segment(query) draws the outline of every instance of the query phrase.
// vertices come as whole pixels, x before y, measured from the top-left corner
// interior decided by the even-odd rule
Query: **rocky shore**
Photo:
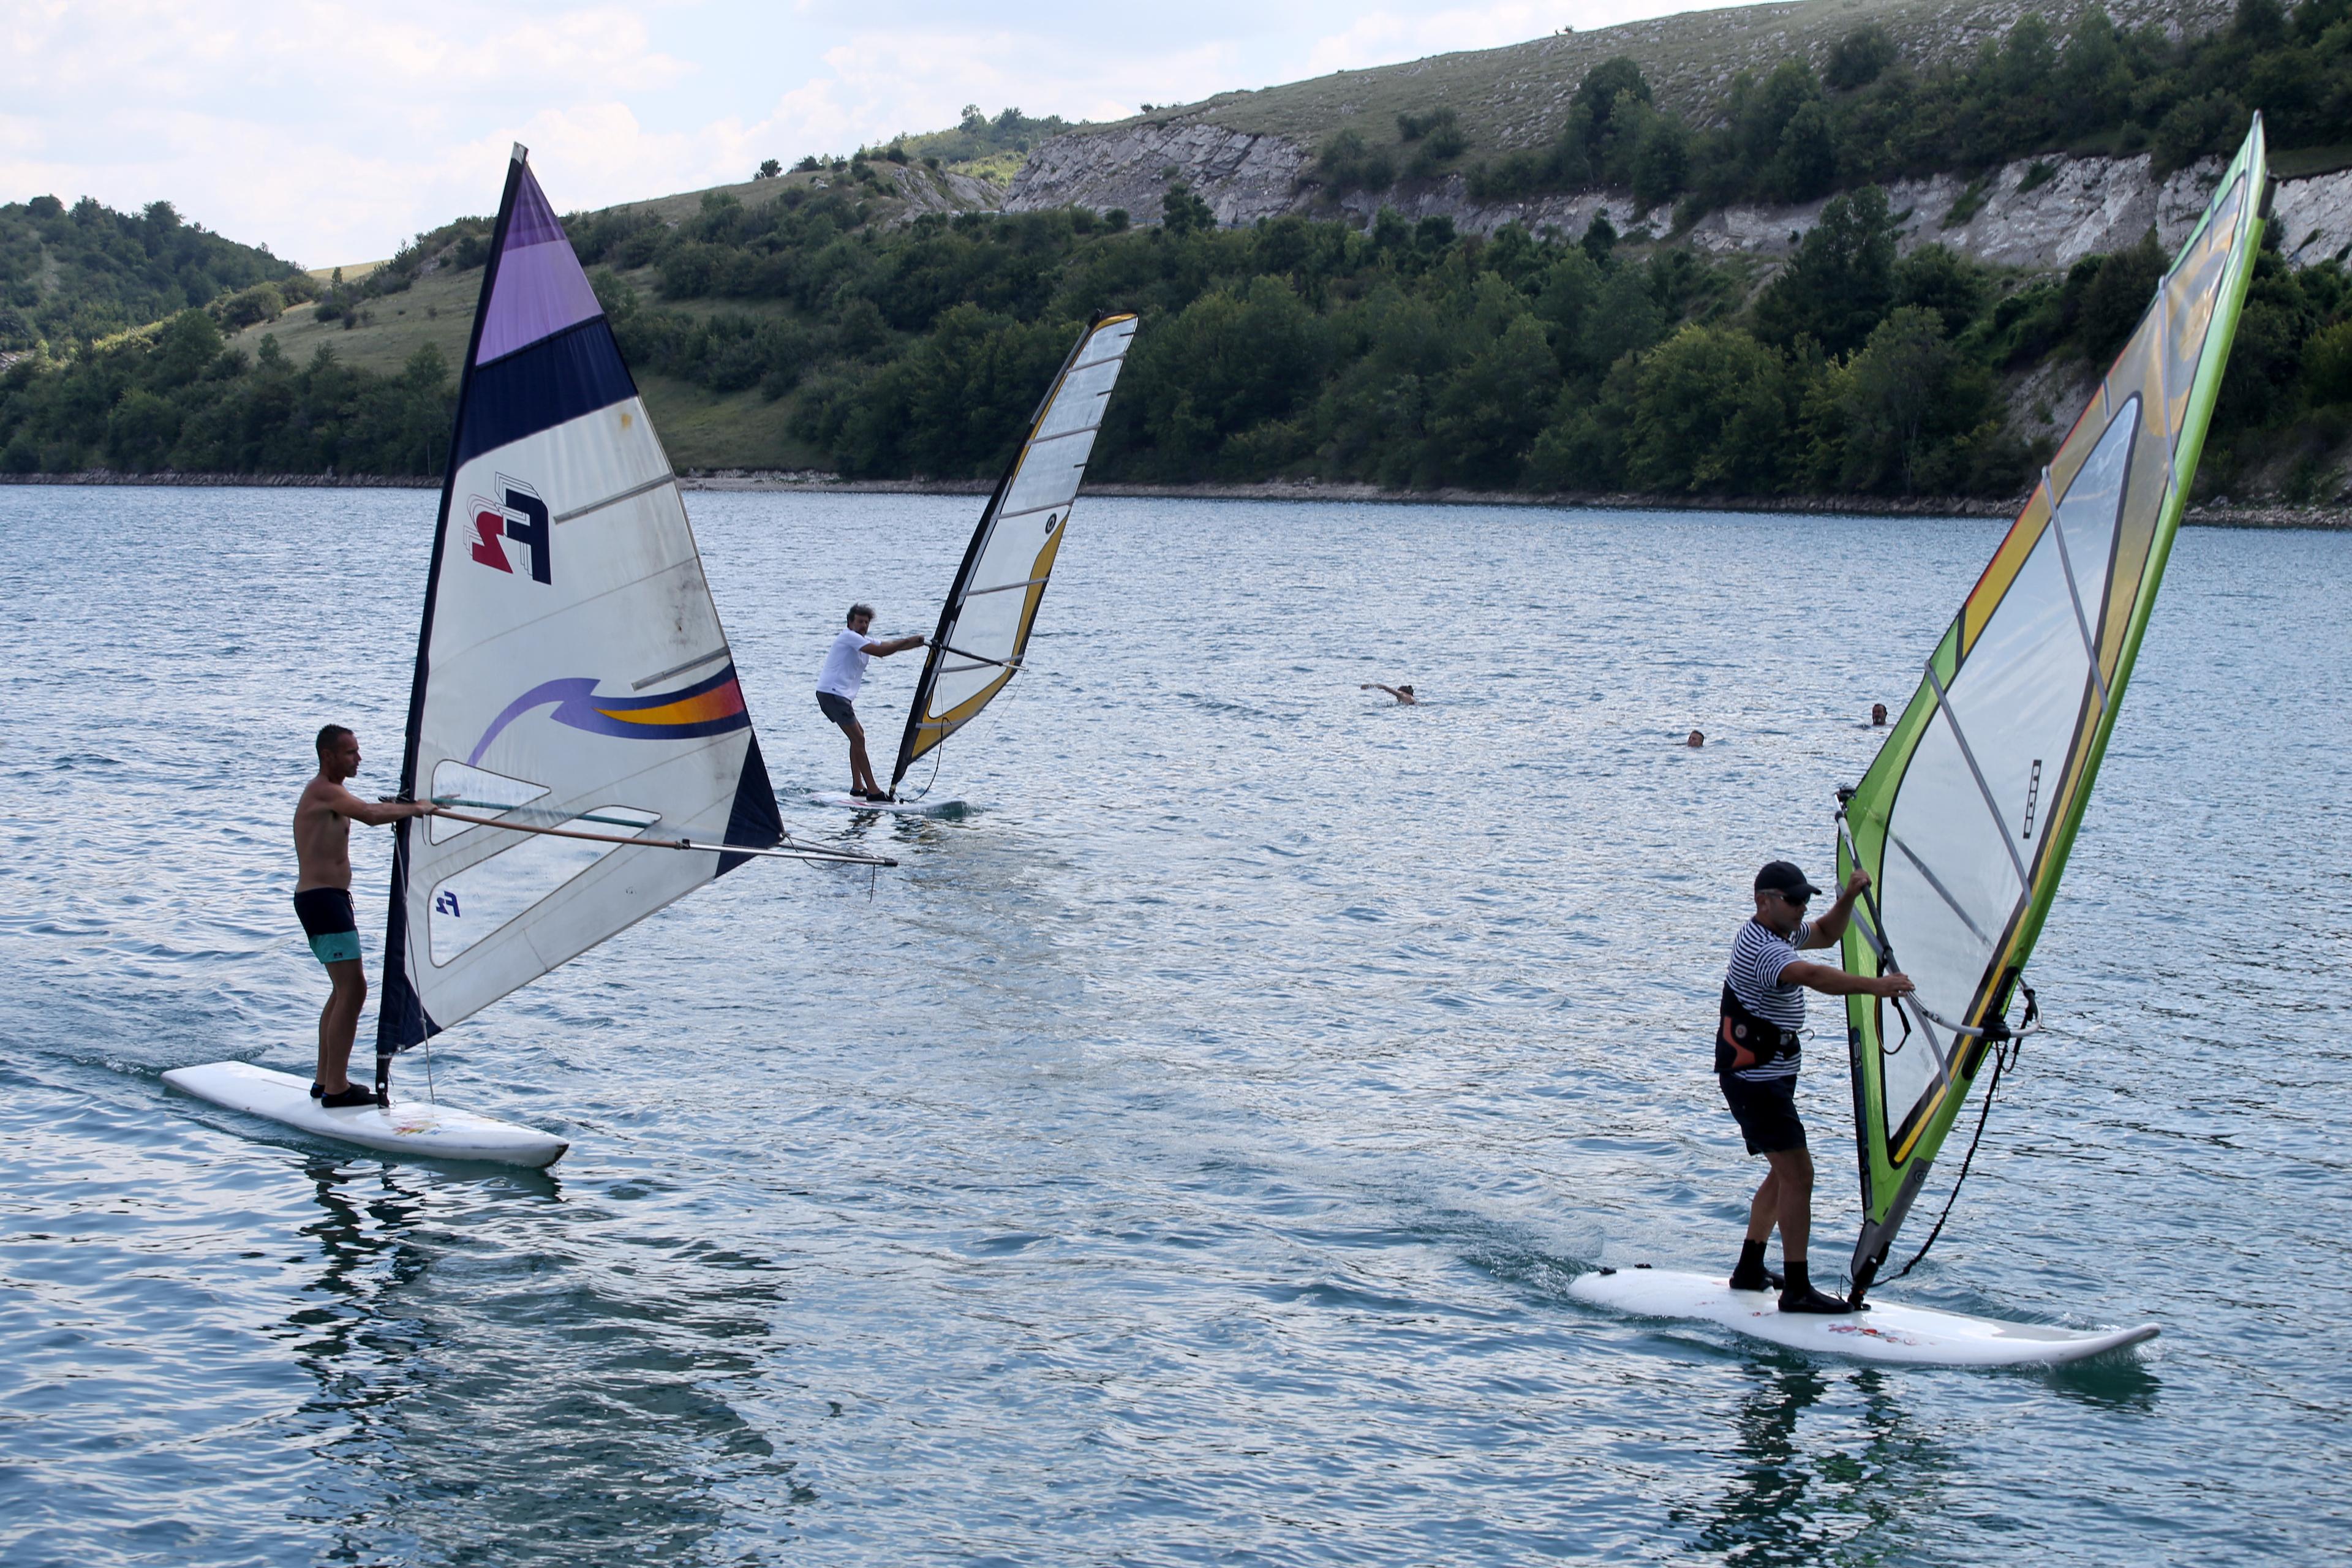
[[[1083,493],[1100,498],[1484,506],[1914,517],[2011,518],[2024,506],[2024,495],[2003,500],[1945,496],[1892,498],[1843,495],[1744,497],[1575,492],[1535,493],[1461,489],[1396,490],[1368,484],[1279,480],[1257,483],[1089,484]],[[730,492],[984,496],[993,485],[971,480],[893,479],[854,480],[819,470],[689,470],[679,477],[684,489]],[[211,488],[438,489],[438,479],[412,476],[135,474],[94,470],[73,474],[0,475],[0,484],[36,486],[181,486]],[[2224,500],[2190,508],[2186,525],[2255,529],[2352,530],[2352,507],[2236,503]]]

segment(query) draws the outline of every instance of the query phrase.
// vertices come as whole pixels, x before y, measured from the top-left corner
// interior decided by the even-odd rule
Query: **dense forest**
[[[38,342],[65,346],[138,327],[190,307],[204,307],[226,293],[300,279],[299,269],[259,248],[236,244],[184,221],[169,202],[152,202],[138,215],[120,213],[86,197],[68,208],[56,196],[0,205],[0,353],[30,349]]]
[[[1627,244],[1600,219],[1582,237],[1460,236],[1444,217],[1411,223],[1384,209],[1368,226],[1289,217],[1222,230],[1199,197],[1176,188],[1148,228],[1121,213],[926,216],[893,227],[856,179],[822,190],[783,181],[773,197],[714,195],[682,222],[617,211],[567,221],[633,366],[720,394],[763,401],[814,462],[855,477],[990,478],[1002,465],[1051,372],[1095,310],[1137,309],[1146,321],[1095,460],[1098,479],[1175,482],[1305,477],[1398,487],[1706,494],[2016,494],[2043,455],[2015,434],[2004,396],[2023,372],[2055,366],[2067,388],[2111,357],[2140,316],[2167,259],[2153,239],[2046,278],[1990,268],[1937,245],[1899,256],[1884,192],[1866,183],[1833,196],[1790,263],[1773,271],[1665,244]],[[28,356],[0,374],[0,470],[435,471],[441,462],[452,391],[447,367],[427,353],[393,377],[226,350],[211,314],[190,310],[156,331],[68,354]],[[2232,486],[2260,460],[2301,500],[2330,481],[2326,458],[2352,432],[2352,279],[2338,260],[2295,270],[2269,252],[2260,261],[2201,474],[2207,488]],[[2309,0],[2291,16],[2247,0],[2231,37],[2168,47],[2168,82],[2225,47],[2342,53],[2345,0]],[[478,268],[487,225],[473,218],[422,237],[378,276],[327,290],[320,312],[356,310],[432,267]],[[1634,116],[1648,89],[1630,60],[1595,68],[1577,101]],[[2105,24],[2095,12],[2052,57],[2063,72]],[[1413,127],[1413,142],[1446,145],[1451,122],[1432,114]],[[1860,102],[1897,67],[1884,62],[1844,94]],[[2232,107],[2218,139],[2234,145],[2245,111]],[[2139,61],[2154,43],[2133,34],[2124,58]],[[2018,52],[2022,22],[1987,61]],[[1832,58],[1868,50],[1865,28]]]

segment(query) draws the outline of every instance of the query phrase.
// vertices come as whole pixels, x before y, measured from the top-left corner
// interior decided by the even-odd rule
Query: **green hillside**
[[[190,306],[205,306],[227,292],[297,278],[299,269],[260,248],[235,243],[184,220],[168,201],[152,203],[138,215],[117,212],[86,197],[68,207],[54,195],[0,205],[0,353],[27,350],[42,340],[57,345],[82,342],[150,323]]]
[[[2234,141],[2247,110],[2216,79],[2306,112],[2352,94],[2352,0],[2242,0],[2223,31],[2170,40],[2086,11],[2063,34],[2029,16],[1981,41],[1962,69],[1889,55],[1860,76],[1787,56],[1757,84],[1726,67],[1729,96],[1793,110],[1779,122],[1739,112],[1700,131],[1721,167],[1769,183],[1826,146],[1834,196],[1787,265],[1612,233],[1459,235],[1450,218],[1280,219],[1229,230],[1181,185],[1152,213],[970,211],[987,193],[908,142],[749,183],[568,216],[565,224],[679,467],[818,468],[859,477],[966,479],[992,475],[1078,326],[1097,309],[1136,309],[1146,321],[1096,459],[1097,477],[1167,483],[1300,479],[1424,487],[1729,496],[2014,494],[2025,485],[2077,384],[2121,343],[2166,261],[2152,238],[2047,276],[1989,267],[1933,244],[1900,257],[1885,194],[1840,163],[1875,95],[1907,84],[1980,145],[2051,133],[2051,115],[2082,110],[2053,85],[2086,79],[2123,84],[2110,133],[2195,106],[2194,136]],[[0,472],[89,468],[430,473],[437,468],[489,226],[477,216],[435,229],[362,278],[331,273],[318,300],[254,321],[250,291],[78,355],[28,358],[0,374]],[[2336,495],[2352,422],[2352,280],[2336,261],[2294,270],[2268,254],[2259,267],[2201,472],[2206,485],[2321,500]],[[1670,98],[1629,57],[1606,57],[1567,90],[1570,111],[1549,142],[1523,149],[1538,178],[1614,179],[1595,129],[1630,124]]]
[[[319,300],[292,306],[272,320],[251,322],[227,336],[228,349],[257,358],[267,340],[285,363],[308,364],[322,348],[347,372],[397,376],[429,345],[447,367],[457,365],[469,341],[488,221],[468,218],[423,236],[391,260],[339,288],[331,282]],[[645,234],[694,233],[703,216],[823,199],[832,227],[874,239],[917,211],[951,212],[971,204],[971,195],[910,154],[905,163],[864,153],[761,179],[635,202],[564,219],[574,236],[619,228]],[[825,455],[787,434],[783,409],[733,387],[714,390],[689,363],[686,376],[664,374],[660,355],[635,353],[632,364],[675,462],[685,468],[802,468],[822,464]],[[663,319],[677,325],[717,321],[719,336],[731,337],[793,314],[781,300],[737,296],[667,300]],[[616,258],[598,275],[620,298],[663,299],[659,268]],[[918,147],[934,138],[905,138],[894,145]]]

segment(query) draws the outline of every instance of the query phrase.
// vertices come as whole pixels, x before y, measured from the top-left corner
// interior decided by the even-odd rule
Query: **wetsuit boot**
[[[1782,1278],[1764,1266],[1766,1243],[1762,1241],[1744,1241],[1740,1258],[1727,1283],[1732,1289],[1759,1291],[1780,1288],[1783,1283]]]
[[[1809,1279],[1807,1261],[1784,1259],[1785,1280],[1779,1300],[1779,1310],[1783,1312],[1823,1314],[1843,1314],[1852,1310],[1844,1299],[1825,1294],[1813,1288]]]

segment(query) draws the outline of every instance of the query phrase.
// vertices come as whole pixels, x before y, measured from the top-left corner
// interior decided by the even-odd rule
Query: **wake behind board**
[[[1635,1316],[1713,1322],[1790,1349],[1888,1363],[1978,1367],[2064,1364],[2143,1342],[2158,1335],[2158,1325],[2089,1331],[1993,1320],[1874,1299],[1864,1312],[1832,1315],[1781,1314],[1775,1291],[1734,1291],[1722,1279],[1642,1268],[1590,1271],[1570,1283],[1571,1297]]]
[[[268,1119],[309,1133],[395,1154],[444,1160],[500,1163],[537,1169],[551,1165],[567,1151],[569,1142],[548,1133],[459,1109],[417,1100],[398,1101],[388,1108],[372,1106],[329,1110],[310,1098],[307,1079],[236,1060],[171,1069],[162,1076],[174,1089],[224,1107]]]
[[[827,791],[814,794],[810,798],[814,804],[833,808],[907,816],[952,816],[963,814],[968,807],[962,800],[874,801],[856,796],[845,792]]]

